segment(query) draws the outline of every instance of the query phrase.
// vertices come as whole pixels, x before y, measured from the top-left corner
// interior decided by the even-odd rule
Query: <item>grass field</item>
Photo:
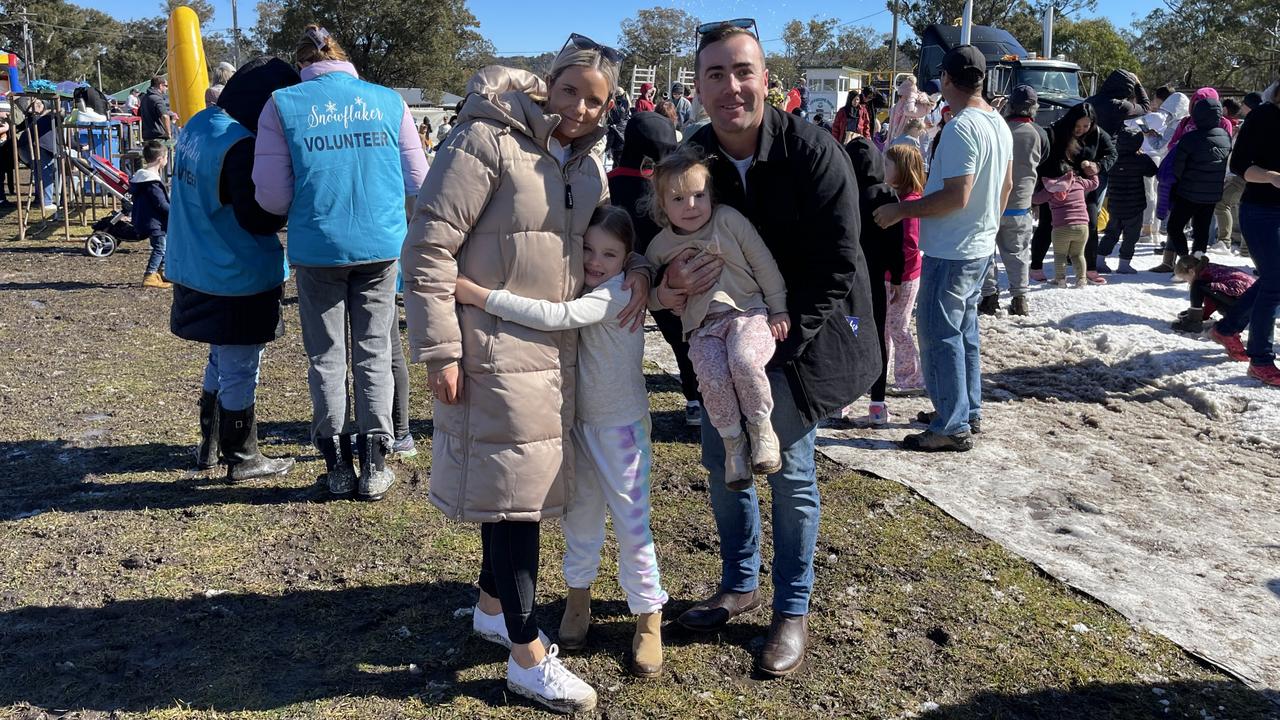
[[[447,521],[427,502],[431,423],[421,367],[414,367],[413,427],[422,454],[395,467],[400,479],[383,503],[327,502],[313,484],[323,465],[307,441],[310,405],[292,287],[286,309],[287,334],[267,349],[257,407],[267,453],[300,458],[288,477],[235,485],[190,473],[203,349],[168,334],[169,292],[140,290],[145,242],[100,261],[45,230],[19,244],[12,216],[0,219],[0,688],[0,717],[293,718],[527,718],[544,714],[504,690],[505,652],[468,634],[480,537],[475,527]],[[600,692],[600,718],[628,718],[1278,718],[1279,707],[975,534],[898,484],[847,472],[824,460],[818,465],[824,504],[808,666],[790,680],[763,681],[750,671],[769,619],[766,610],[747,616],[718,636],[694,636],[666,626],[667,668],[659,680],[637,682],[624,673],[632,623],[615,580],[615,549],[609,544],[588,649],[563,657]],[[716,589],[719,570],[717,543],[694,434],[683,427],[678,386],[654,367],[649,377],[655,428],[654,529],[672,616]],[[560,528],[544,524],[539,620],[553,636],[563,605]]]

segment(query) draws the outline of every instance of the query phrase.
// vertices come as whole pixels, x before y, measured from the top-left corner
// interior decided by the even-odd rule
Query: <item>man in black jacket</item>
[[[814,454],[817,423],[864,393],[880,373],[881,365],[869,285],[883,278],[869,278],[859,244],[858,191],[845,150],[825,131],[766,104],[768,78],[758,37],[746,29],[729,22],[703,25],[696,62],[700,96],[712,122],[686,141],[709,153],[715,199],[742,212],[759,231],[785,278],[793,332],[778,347],[768,369],[776,407],[771,418],[783,449],[781,471],[770,476],[773,508],[773,618],[758,665],[766,675],[785,676],[801,666],[808,644],[807,621],[820,508]],[[734,617],[762,605],[758,590],[760,555],[760,514],[755,489],[731,492],[717,475],[723,472],[724,450],[718,434],[703,420],[703,465],[711,472],[710,495],[720,539],[722,579],[719,593],[682,614],[678,622],[693,630],[716,630]],[[664,307],[682,306],[684,297],[708,290],[719,276],[716,263],[676,260],[667,269],[657,294]]]

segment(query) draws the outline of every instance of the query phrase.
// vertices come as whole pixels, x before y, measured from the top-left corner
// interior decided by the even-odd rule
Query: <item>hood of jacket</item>
[[[1116,146],[1119,157],[1124,157],[1138,152],[1142,146],[1144,138],[1141,132],[1135,128],[1125,126],[1121,129],[1116,138]]]
[[[677,146],[675,129],[670,119],[654,112],[641,112],[633,115],[626,126],[622,153],[619,163],[620,167],[639,169],[646,156],[656,162],[662,159]]]
[[[130,183],[134,183],[139,184],[147,182],[161,182],[161,177],[155,170],[148,168],[142,167],[133,174],[130,178]]]
[[[259,57],[246,62],[226,83],[216,104],[240,124],[256,135],[259,116],[274,91],[301,83],[300,75],[290,64],[277,58]]]
[[[1098,96],[1118,100],[1126,100],[1134,94],[1139,79],[1131,73],[1122,69],[1117,69],[1111,73],[1098,89]]]
[[[639,96],[641,98],[647,98],[648,92],[654,88],[653,83],[643,83],[641,86]]]
[[[1197,101],[1192,110],[1192,118],[1197,129],[1206,130],[1219,126],[1223,113],[1222,105],[1215,97],[1206,97]]]
[[[546,113],[544,106],[548,93],[547,85],[540,77],[528,71],[497,66],[487,66],[478,71],[467,84],[467,98],[458,116],[458,125],[471,120],[487,120],[499,123],[534,140],[543,148],[547,148],[553,133],[562,120],[559,115]],[[574,140],[571,146],[575,154],[594,145],[606,132],[605,127],[597,127],[594,131]]]
[[[1064,193],[1070,191],[1075,178],[1074,174],[1069,173],[1058,177],[1047,177],[1043,178],[1043,186],[1048,192],[1055,193]]]
[[[1180,92],[1176,92],[1168,97],[1161,106],[1161,110],[1169,114],[1171,118],[1175,121],[1179,120],[1189,114],[1191,105],[1190,101],[1186,95]]]

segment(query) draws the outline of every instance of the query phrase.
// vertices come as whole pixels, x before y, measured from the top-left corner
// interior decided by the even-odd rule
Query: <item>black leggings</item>
[[[651,313],[662,335],[673,351],[678,366],[683,395],[687,401],[701,401],[696,375],[688,355],[689,347],[684,337],[681,317],[668,310],[655,310]]]
[[[410,430],[409,424],[410,404],[409,376],[403,348],[403,342],[400,330],[400,314],[397,306],[391,329],[391,354],[394,389],[392,412],[394,439],[399,440],[408,435]]]
[[[1168,222],[1169,249],[1181,257],[1189,255],[1185,231],[1189,221],[1192,225],[1193,235],[1193,251],[1202,253],[1207,250],[1211,223],[1216,204],[1204,204],[1191,201],[1175,196],[1172,201]]]
[[[539,544],[540,522],[499,521],[481,524],[483,558],[478,584],[484,592],[500,601],[509,638],[515,644],[528,644],[538,638],[538,628],[533,612],[539,561]]]
[[[879,376],[870,391],[870,402],[884,402],[886,393],[888,349],[885,337],[887,320],[887,290],[884,282],[879,279],[885,276],[883,268],[869,269],[868,275],[872,280],[870,287],[873,305],[873,315],[878,331],[879,349],[882,362],[882,368]]]

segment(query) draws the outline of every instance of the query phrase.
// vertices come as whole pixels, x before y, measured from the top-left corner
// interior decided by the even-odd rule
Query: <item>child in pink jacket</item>
[[[1059,287],[1066,287],[1066,266],[1069,259],[1075,270],[1076,288],[1082,288],[1088,285],[1086,274],[1085,249],[1089,234],[1088,229],[1089,220],[1085,196],[1099,186],[1098,176],[1083,178],[1064,165],[1061,169],[1066,172],[1057,177],[1045,177],[1042,181],[1044,187],[1033,195],[1032,202],[1038,204],[1048,202],[1052,215],[1052,241],[1054,253],[1054,284]]]

